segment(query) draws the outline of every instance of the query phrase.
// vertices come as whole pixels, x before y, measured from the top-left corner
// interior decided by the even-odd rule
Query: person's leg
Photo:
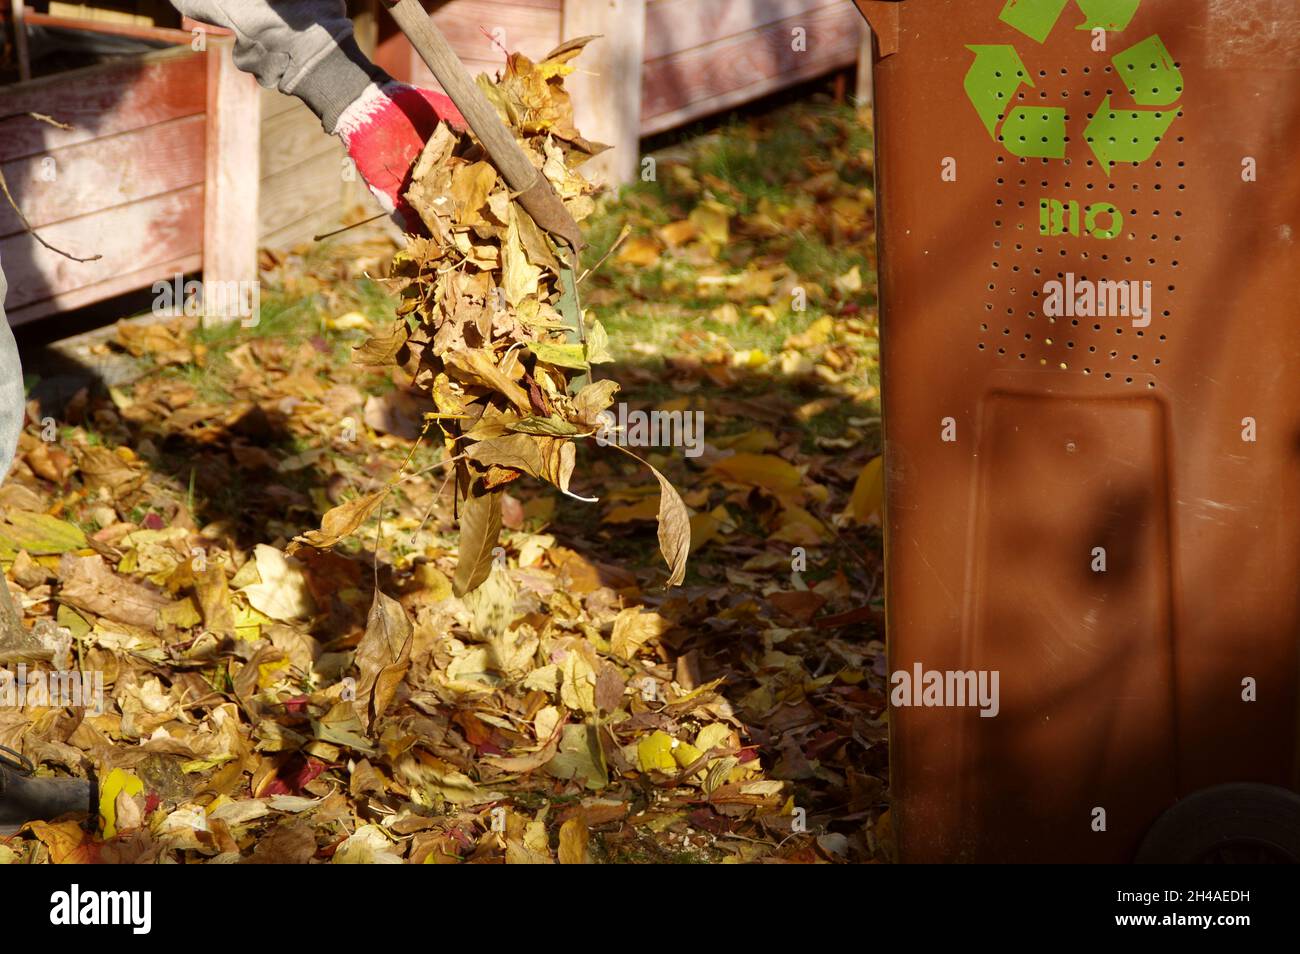
[[[16,342],[4,312],[4,300],[7,289],[2,262],[0,262],[0,483],[4,480],[12,464],[25,417],[25,394],[22,369]],[[0,648],[18,637],[21,631],[21,617],[12,599],[2,573],[0,573]]]

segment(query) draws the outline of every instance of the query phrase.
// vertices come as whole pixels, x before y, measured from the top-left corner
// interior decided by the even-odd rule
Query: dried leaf
[[[367,628],[356,652],[356,661],[361,677],[357,685],[354,703],[357,715],[367,730],[388,709],[409,667],[413,635],[413,627],[403,607],[395,600],[376,589],[367,621]]]
[[[387,490],[380,490],[348,500],[326,512],[322,518],[321,529],[309,531],[305,534],[295,537],[286,551],[291,555],[304,545],[322,549],[331,547],[352,533],[370,518],[385,497]]]
[[[152,588],[131,581],[114,572],[99,555],[78,558],[66,553],[60,566],[61,591],[60,599],[81,610],[119,622],[147,629],[153,629],[160,625],[162,611],[172,606],[174,602]]]
[[[478,587],[487,577],[491,570],[493,558],[493,549],[497,544],[501,529],[501,510],[500,499],[502,490],[470,497],[462,503],[460,518],[460,537],[457,568],[453,581],[453,591],[456,596],[462,596]]]
[[[299,563],[275,548],[259,543],[254,550],[254,559],[260,581],[244,587],[241,591],[256,610],[274,619],[285,622],[310,616],[315,608],[306,578]]]
[[[880,517],[883,503],[884,487],[883,456],[877,456],[866,464],[856,480],[845,514],[860,524],[866,524]]]
[[[611,650],[626,661],[634,658],[638,649],[647,642],[661,636],[671,628],[671,623],[658,614],[647,610],[639,605],[621,610],[615,619],[611,639]]]
[[[355,349],[353,355],[353,360],[357,365],[386,367],[396,362],[398,353],[406,344],[410,332],[405,319],[397,319],[391,325],[386,333],[373,336]]]
[[[559,837],[558,858],[560,864],[585,864],[589,861],[587,853],[589,838],[588,829],[579,816],[574,816],[563,823],[560,829]]]

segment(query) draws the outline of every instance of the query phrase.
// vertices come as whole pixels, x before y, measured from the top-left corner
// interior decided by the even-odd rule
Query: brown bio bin
[[[1300,854],[1297,740],[1300,610],[1300,24],[1293,0],[854,0],[873,26],[878,157],[889,663],[895,692],[891,711],[893,820],[904,861],[1295,860]],[[968,688],[997,674],[997,707],[972,705]]]

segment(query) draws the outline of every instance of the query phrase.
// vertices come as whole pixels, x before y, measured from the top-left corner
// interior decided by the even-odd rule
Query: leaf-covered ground
[[[260,324],[200,330],[189,320],[121,323],[109,348],[135,356],[139,374],[130,384],[80,394],[56,413],[34,406],[15,469],[0,491],[0,560],[26,616],[28,656],[10,651],[4,666],[103,673],[104,710],[0,705],[0,741],[55,774],[79,774],[86,756],[100,772],[102,830],[88,835],[73,821],[34,824],[0,842],[0,861],[630,862],[875,861],[890,857],[879,531],[879,423],[869,115],[816,102],[741,120],[657,155],[651,180],[597,203],[584,262],[583,302],[604,325],[627,409],[703,412],[701,445],[636,449],[676,486],[690,511],[691,555],[683,585],[670,589],[655,535],[659,485],[641,464],[586,441],[569,486],[586,504],[532,479],[508,484],[501,547],[486,583],[462,599],[451,594],[458,541],[439,440],[417,439],[429,407],[401,373],[356,365],[353,350],[391,324],[396,301],[383,278],[394,247],[340,238],[267,264]],[[331,509],[387,489],[370,519],[332,549],[284,551]]]

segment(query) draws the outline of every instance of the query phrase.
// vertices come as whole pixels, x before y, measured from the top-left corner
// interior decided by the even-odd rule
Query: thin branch
[[[605,262],[619,247],[631,232],[631,227],[625,224],[614,242],[601,259],[593,266],[585,271],[577,280],[579,284],[602,266]]]
[[[69,124],[61,122],[45,114],[41,113],[26,111],[0,115],[0,122],[18,118],[30,118],[64,130],[71,130],[74,128]]]
[[[382,212],[375,215],[357,222],[326,233],[313,236],[313,241],[320,241],[384,218],[388,217],[388,213]]]

